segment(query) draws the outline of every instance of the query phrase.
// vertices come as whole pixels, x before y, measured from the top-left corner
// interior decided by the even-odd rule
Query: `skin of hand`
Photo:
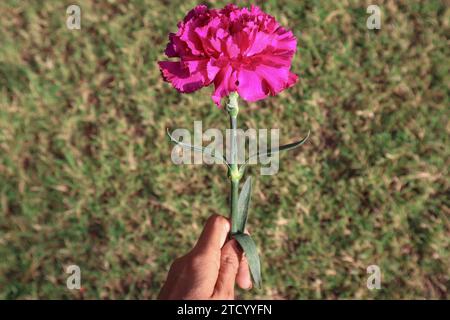
[[[240,287],[247,290],[252,287],[252,283],[249,270],[248,263],[238,243],[233,239],[228,241],[228,236],[230,229],[230,223],[228,219],[219,215],[213,215],[207,221],[198,241],[192,250],[187,254],[182,257],[175,260],[171,266],[165,283],[157,299],[174,300],[182,299],[193,300],[200,299],[204,300],[209,299],[234,299],[235,293],[235,282]]]

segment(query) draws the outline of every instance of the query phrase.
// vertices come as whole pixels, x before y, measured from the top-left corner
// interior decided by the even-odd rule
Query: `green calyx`
[[[230,170],[229,171],[228,176],[231,181],[240,181],[240,180],[242,177],[242,173],[236,168],[238,167],[234,167]]]
[[[228,99],[229,98],[226,108],[230,116],[236,118],[239,112],[238,101],[238,97],[239,97],[237,92],[233,92],[229,95]]]

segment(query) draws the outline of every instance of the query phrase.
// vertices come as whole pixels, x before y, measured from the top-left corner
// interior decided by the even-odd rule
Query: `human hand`
[[[248,263],[238,243],[234,239],[227,241],[230,228],[230,221],[221,215],[213,215],[208,219],[200,237],[196,245],[189,253],[182,257],[175,260],[172,265],[168,274],[167,279],[159,295],[158,299],[168,299],[172,300],[179,299],[234,299],[234,287],[236,282],[243,289],[250,289],[252,285]]]

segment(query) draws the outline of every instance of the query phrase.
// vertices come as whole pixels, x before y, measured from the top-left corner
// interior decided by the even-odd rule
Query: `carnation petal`
[[[197,90],[204,86],[204,78],[200,72],[190,73],[189,68],[180,62],[164,61],[158,62],[163,76],[164,80],[169,82],[178,90],[183,93],[189,93]]]
[[[238,78],[238,86],[237,90],[240,96],[244,99],[248,101],[256,101],[264,98],[268,96],[269,92],[265,79],[259,76],[258,74],[251,70],[243,69],[239,71]]]
[[[265,98],[269,95],[275,95],[287,88],[293,86],[296,82],[298,77],[289,71],[288,67],[281,68],[263,64],[259,64],[254,70],[242,69],[239,71],[238,80],[238,92],[245,100],[252,101],[256,101]]]
[[[286,87],[287,88],[289,88],[293,86],[298,80],[298,75],[291,72],[289,72],[289,76],[288,81]]]
[[[236,83],[237,79],[236,76],[236,72],[229,66],[220,70],[216,77],[214,81],[215,89],[213,93],[212,98],[216,105],[220,108],[221,102],[221,98],[226,96],[230,94],[231,92],[236,91]]]
[[[254,37],[252,44],[247,50],[245,54],[247,55],[245,56],[251,56],[259,53],[267,48],[272,42],[274,37],[272,34],[268,34],[263,32],[257,32]]]

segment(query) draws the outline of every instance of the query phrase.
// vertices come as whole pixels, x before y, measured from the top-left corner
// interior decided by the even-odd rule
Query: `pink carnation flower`
[[[220,10],[210,9],[203,5],[195,7],[178,25],[178,32],[169,34],[169,42],[165,51],[167,56],[180,58],[180,61],[160,61],[159,65],[164,79],[169,82],[180,92],[189,93],[214,83],[215,89],[212,96],[214,102],[220,107],[221,98],[236,90],[243,99],[250,101],[256,101],[278,93],[296,83],[298,76],[290,72],[291,61],[296,50],[296,39],[292,32],[280,26],[275,18],[265,13],[255,6],[241,9],[231,4]]]

